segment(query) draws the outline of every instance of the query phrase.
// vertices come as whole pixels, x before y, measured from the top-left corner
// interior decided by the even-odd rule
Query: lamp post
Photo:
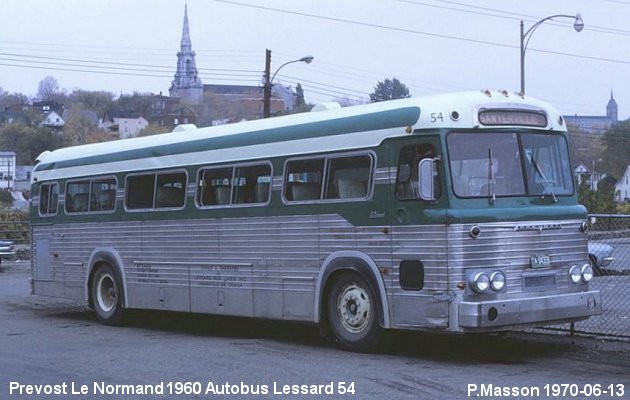
[[[264,79],[263,104],[263,118],[269,118],[270,114],[270,110],[271,94],[272,84],[273,80],[279,71],[285,66],[292,63],[303,62],[309,64],[313,61],[314,57],[312,56],[305,56],[299,59],[289,61],[281,65],[274,73],[270,79],[271,50],[266,49],[266,62]]]
[[[525,95],[525,78],[524,74],[525,62],[525,53],[532,34],[540,25],[549,20],[556,18],[567,18],[574,19],[573,27],[577,32],[581,32],[584,28],[584,24],[579,13],[575,15],[576,16],[559,14],[550,16],[542,19],[534,24],[526,31],[524,31],[524,22],[520,20],[520,67],[521,89],[521,94]]]

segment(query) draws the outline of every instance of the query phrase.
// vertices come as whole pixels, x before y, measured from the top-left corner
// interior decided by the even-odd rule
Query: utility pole
[[[263,118],[270,118],[270,112],[271,90],[272,86],[270,77],[271,59],[271,50],[267,49],[266,50],[265,69],[264,76],[263,99]]]

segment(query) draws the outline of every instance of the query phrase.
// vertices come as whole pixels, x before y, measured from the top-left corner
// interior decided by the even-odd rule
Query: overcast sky
[[[191,38],[202,80],[207,83],[260,85],[266,47],[273,51],[272,72],[285,62],[311,54],[316,58],[311,64],[289,64],[280,71],[275,81],[293,85],[301,81],[308,102],[329,101],[336,97],[366,100],[378,81],[395,76],[408,86],[413,96],[459,90],[496,89],[519,90],[519,20],[524,19],[526,30],[539,19],[552,15],[581,13],[586,27],[581,33],[575,32],[569,18],[546,22],[533,33],[526,56],[526,94],[549,101],[566,114],[603,115],[612,90],[619,106],[619,119],[630,118],[630,0],[489,0],[483,1],[456,0],[187,0]],[[35,95],[38,82],[47,75],[53,75],[64,89],[108,90],[117,93],[147,92],[167,93],[176,65],[176,54],[179,48],[185,1],[178,0],[1,0],[0,5],[0,87],[7,91]]]

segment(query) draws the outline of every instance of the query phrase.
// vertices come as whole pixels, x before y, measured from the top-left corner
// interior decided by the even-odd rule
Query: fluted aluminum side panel
[[[410,295],[418,293],[401,290],[399,283],[399,267],[401,260],[422,260],[424,267],[424,285],[423,294],[430,294],[435,291],[445,291],[448,277],[446,231],[444,225],[424,225],[422,226],[401,226],[392,228],[393,260],[394,269],[392,279],[394,283],[392,287],[393,293]]]

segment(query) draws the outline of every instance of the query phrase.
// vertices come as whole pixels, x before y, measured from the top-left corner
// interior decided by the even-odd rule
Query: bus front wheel
[[[344,273],[334,281],[328,293],[327,314],[331,329],[341,345],[350,350],[364,352],[372,351],[378,346],[382,333],[381,327],[379,326],[378,309],[375,296],[370,286],[361,276],[355,273]]]
[[[98,320],[103,323],[109,325],[118,325],[122,323],[123,314],[122,297],[122,287],[115,271],[109,264],[101,264],[96,270],[93,277],[91,287],[91,298]]]

